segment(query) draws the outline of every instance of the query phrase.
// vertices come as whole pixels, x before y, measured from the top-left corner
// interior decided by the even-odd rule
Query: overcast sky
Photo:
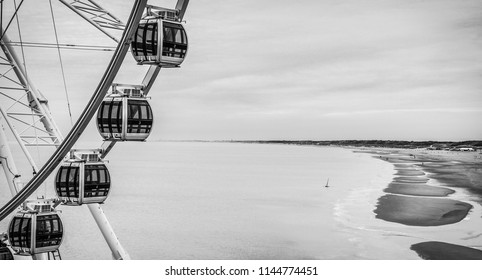
[[[151,92],[151,102],[155,115],[155,127],[150,139],[320,139],[465,140],[482,138],[482,15],[482,0],[447,1],[443,0],[349,0],[345,1],[303,0],[191,0],[185,17],[189,41],[188,56],[180,69],[163,69]],[[65,64],[68,92],[73,108],[74,117],[78,117],[99,82],[112,53],[62,50],[62,57]],[[66,135],[70,124],[56,50],[30,49],[26,50],[28,74],[48,99],[55,118]],[[115,45],[112,41],[58,2],[53,0],[60,43]],[[20,21],[23,41],[55,43],[48,0],[25,0],[20,12]],[[147,68],[136,64],[129,52],[116,82],[123,83],[140,83]],[[133,1],[97,0],[126,22]],[[174,7],[176,1],[151,0],[152,5]],[[87,139],[100,139],[92,124],[85,134]],[[9,29],[10,40],[18,40],[16,25]],[[11,12],[11,0],[5,4],[5,13]]]

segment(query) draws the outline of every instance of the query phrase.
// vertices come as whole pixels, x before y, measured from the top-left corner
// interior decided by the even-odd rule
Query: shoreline
[[[482,204],[482,160],[476,156],[460,153],[405,149],[390,149],[356,148],[355,152],[359,152],[372,154],[373,158],[389,162],[394,166],[395,172],[392,182],[383,190],[385,194],[378,199],[374,212],[377,219],[417,227],[434,227],[458,223],[466,218],[469,213],[474,209],[473,203]],[[411,245],[410,249],[414,251],[423,259],[482,259],[482,251],[474,248],[434,240]],[[470,203],[448,198],[462,188],[474,195]]]

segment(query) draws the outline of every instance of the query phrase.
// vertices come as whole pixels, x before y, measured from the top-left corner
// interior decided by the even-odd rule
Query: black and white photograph
[[[216,261],[260,261],[246,270],[253,277],[305,277],[316,279],[329,261],[390,260],[423,262],[427,260],[482,260],[482,0],[190,0],[1,0],[0,5],[0,260],[93,260]],[[160,275],[182,277],[182,266],[160,267]],[[289,260],[297,262],[284,270],[275,266]]]

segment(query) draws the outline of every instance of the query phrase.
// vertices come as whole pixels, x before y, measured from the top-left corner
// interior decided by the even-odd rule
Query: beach
[[[384,190],[385,194],[378,199],[374,212],[377,218],[385,221],[418,227],[435,227],[458,223],[465,219],[476,205],[480,206],[482,201],[482,161],[480,155],[476,152],[432,151],[420,149],[384,149],[370,149],[374,157],[392,164],[395,171],[393,180]],[[414,244],[410,247],[422,258],[427,259],[482,259],[482,251],[471,247],[448,243],[440,242],[440,236],[433,235],[438,240],[433,240]],[[468,201],[457,200],[457,192],[464,192]],[[364,148],[362,152],[368,152]]]

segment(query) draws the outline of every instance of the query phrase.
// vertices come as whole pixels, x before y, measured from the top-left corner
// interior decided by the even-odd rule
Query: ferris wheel
[[[180,66],[187,54],[188,43],[183,21],[189,0],[178,0],[175,8],[166,8],[146,4],[148,0],[135,0],[128,20],[124,23],[94,0],[58,0],[66,7],[117,43],[111,59],[98,85],[84,109],[66,136],[63,137],[51,113],[46,96],[41,93],[29,76],[26,68],[23,47],[29,45],[33,47],[74,48],[74,45],[60,45],[57,39],[55,44],[23,42],[19,26],[18,29],[19,42],[9,40],[9,28],[18,21],[18,12],[22,7],[24,0],[13,0],[13,14],[4,13],[5,1],[1,1],[0,79],[0,168],[4,170],[6,184],[12,196],[0,209],[0,221],[11,218],[8,228],[0,228],[0,259],[14,259],[14,255],[27,256],[36,259],[61,259],[60,250],[65,231],[57,209],[63,205],[75,207],[87,206],[111,251],[114,259],[130,259],[129,255],[120,243],[100,205],[106,200],[111,188],[111,177],[104,159],[118,141],[143,141],[149,136],[153,123],[153,110],[149,104],[147,96],[161,68],[175,68]],[[129,48],[138,65],[148,65],[149,69],[140,83],[136,84],[113,83]],[[72,149],[93,117],[98,130],[104,142],[101,147],[89,149]],[[36,191],[56,169],[54,186],[56,197],[32,197]],[[31,148],[51,145],[54,149],[45,163],[41,164],[33,158]],[[19,157],[26,159],[33,172],[31,179],[23,183],[24,174],[16,167]],[[112,34],[111,30],[122,31],[122,36],[118,37]],[[76,46],[91,49],[96,46]],[[52,3],[49,1],[53,19]],[[59,50],[59,61],[63,64]],[[21,56],[17,53],[19,45]]]

